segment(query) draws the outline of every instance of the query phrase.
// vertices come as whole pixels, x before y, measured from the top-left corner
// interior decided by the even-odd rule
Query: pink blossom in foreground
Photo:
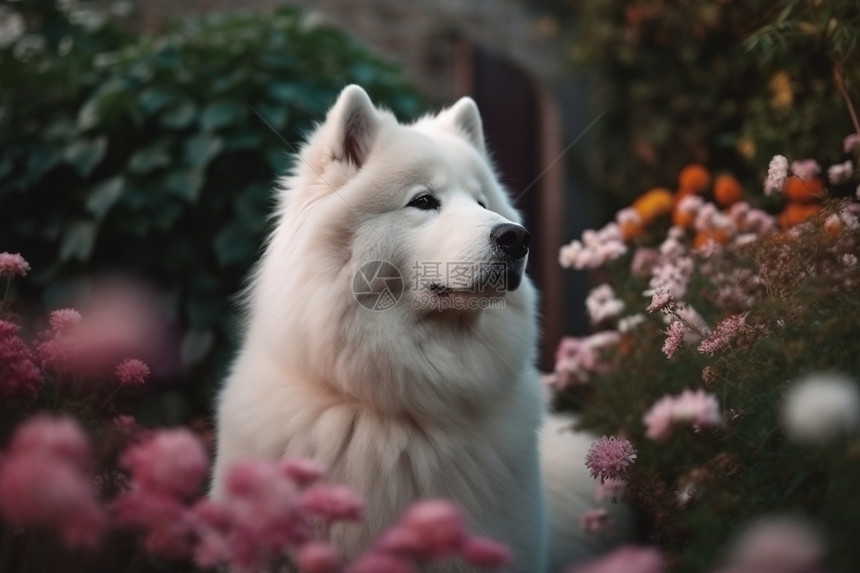
[[[43,415],[32,418],[18,426],[10,441],[9,450],[10,457],[18,457],[31,454],[37,454],[57,459],[74,467],[81,470],[88,469],[91,463],[91,448],[87,436],[76,422],[70,418],[56,418]]]
[[[101,538],[106,526],[106,516],[94,497],[93,479],[90,473],[90,448],[86,436],[72,420],[37,417],[20,426],[11,439],[8,457],[4,461],[0,475],[0,513],[7,520],[21,527],[34,527],[57,531],[67,546],[94,548]]]
[[[627,252],[627,246],[624,244],[620,227],[613,222],[596,231],[590,229],[583,232],[581,240],[575,240],[561,248],[559,254],[559,263],[564,268],[588,269],[600,267],[607,262],[618,258]]]
[[[305,573],[339,573],[341,570],[341,559],[331,546],[327,543],[318,541],[311,541],[300,548],[296,556],[296,563],[301,571]]]
[[[356,521],[362,519],[364,508],[364,503],[352,489],[346,486],[320,484],[316,484],[305,491],[301,496],[301,505],[308,514],[321,518],[326,521]]]
[[[746,528],[733,543],[725,560],[727,564],[714,573],[823,573],[829,570],[826,566],[826,548],[820,535],[810,524],[795,518],[779,517],[767,517],[759,520]]]
[[[280,462],[279,468],[282,473],[293,480],[299,485],[307,485],[317,481],[325,475],[327,468],[322,464],[314,460],[305,458],[292,458]]]
[[[117,366],[116,371],[116,375],[120,382],[125,385],[143,385],[150,376],[150,368],[146,363],[138,359],[126,359]]]
[[[787,159],[781,155],[775,155],[772,159],[769,165],[767,178],[764,184],[764,189],[765,195],[771,195],[774,193],[781,193],[784,187],[785,181],[788,175],[789,165]]]
[[[646,311],[650,313],[656,310],[662,310],[671,307],[674,299],[670,290],[664,287],[658,287],[654,289],[651,302],[647,308],[646,306]]]
[[[556,351],[556,364],[552,384],[558,388],[563,388],[573,384],[586,384],[590,379],[592,374],[608,372],[611,368],[611,364],[604,358],[603,354],[608,348],[617,344],[620,340],[620,334],[616,331],[603,331],[584,337],[563,337]]]
[[[186,558],[190,556],[195,538],[195,529],[190,514],[184,504],[171,492],[162,492],[148,489],[133,480],[131,490],[120,495],[113,503],[113,511],[115,520],[118,525],[128,527],[137,527],[141,529],[144,537],[144,544],[149,552],[169,559]]]
[[[509,549],[504,545],[492,539],[483,537],[473,537],[467,541],[462,553],[464,560],[468,563],[475,566],[485,568],[496,568],[508,566],[513,564],[513,557]]]
[[[567,570],[567,573],[663,573],[666,569],[666,564],[662,555],[658,550],[646,547],[628,546],[623,546],[604,556]]]
[[[82,320],[80,313],[76,309],[67,308],[52,311],[49,319],[50,325],[54,333],[63,334],[67,333],[72,330],[80,324]]]
[[[18,253],[1,252],[0,255],[0,278],[6,278],[10,279],[15,276],[26,276],[26,273],[31,269],[29,263]]]
[[[417,556],[437,558],[454,555],[461,551],[467,539],[465,521],[458,507],[454,504],[445,500],[429,499],[416,502],[408,508],[400,522],[402,526],[410,532],[414,541],[413,547]]]
[[[592,443],[586,455],[585,464],[594,479],[599,479],[602,483],[609,479],[624,479],[628,467],[637,457],[636,451],[628,440],[621,438],[603,436]]]
[[[718,402],[714,396],[701,390],[693,391],[688,389],[676,396],[666,396],[657,401],[643,417],[643,422],[646,427],[646,437],[655,440],[663,440],[670,435],[672,425],[679,422],[689,424],[696,430],[708,427],[715,427],[721,425],[723,421]]]
[[[668,359],[671,359],[683,341],[685,336],[686,328],[680,320],[673,320],[665,332],[667,336],[661,351],[666,355]]]
[[[37,397],[43,382],[42,374],[36,363],[36,358],[32,351],[18,334],[19,327],[11,322],[0,320],[0,397],[22,396],[32,399]]]
[[[596,508],[585,511],[580,519],[580,527],[585,532],[593,535],[601,533],[607,530],[611,525],[611,519],[607,510],[603,508]]]
[[[122,457],[122,463],[130,470],[133,482],[150,491],[183,496],[189,496],[198,492],[209,469],[209,464],[206,452],[199,440],[191,431],[182,428],[173,430],[165,430],[154,433],[149,439],[126,450]]]
[[[412,573],[415,569],[413,563],[406,558],[391,554],[374,552],[369,552],[359,558],[346,568],[346,573]]]

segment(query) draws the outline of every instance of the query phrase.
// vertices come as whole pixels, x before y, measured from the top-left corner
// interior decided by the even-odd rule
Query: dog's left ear
[[[469,97],[461,97],[453,106],[439,114],[438,119],[449,125],[461,135],[478,150],[481,154],[485,154],[485,148],[484,137],[481,117],[477,105],[473,99]]]
[[[332,145],[332,153],[335,160],[350,163],[359,168],[363,165],[369,154],[379,129],[379,114],[365,91],[357,85],[349,85],[342,91],[335,104],[329,112],[325,124],[332,126],[334,137]]]

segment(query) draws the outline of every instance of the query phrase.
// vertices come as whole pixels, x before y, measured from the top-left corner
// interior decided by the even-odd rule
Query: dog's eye
[[[476,203],[478,203],[478,205],[485,209],[487,208],[485,202],[480,200]]]
[[[423,210],[435,210],[439,208],[441,204],[437,198],[430,194],[424,193],[426,194],[421,194],[413,198],[407,205],[408,207],[412,207]]]

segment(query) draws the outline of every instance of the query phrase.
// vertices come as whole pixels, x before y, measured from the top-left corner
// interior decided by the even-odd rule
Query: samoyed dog
[[[544,405],[535,365],[537,333],[535,289],[525,273],[530,237],[488,160],[478,108],[468,97],[436,115],[402,126],[389,112],[377,109],[360,86],[348,86],[301,150],[293,171],[280,184],[276,225],[246,294],[247,319],[242,347],[218,400],[217,449],[212,495],[222,495],[226,470],[237,461],[252,458],[310,457],[328,466],[327,481],[349,485],[367,501],[364,523],[339,525],[331,531],[332,541],[347,558],[358,555],[413,502],[422,498],[445,498],[457,502],[467,517],[471,531],[506,543],[515,555],[515,571],[538,573],[547,570],[549,530],[538,444]],[[434,571],[468,571],[461,561],[441,562]],[[568,455],[553,455],[567,464]]]

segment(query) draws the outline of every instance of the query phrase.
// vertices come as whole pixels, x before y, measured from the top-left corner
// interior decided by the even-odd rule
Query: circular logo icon
[[[357,301],[364,307],[370,310],[379,311],[386,310],[394,306],[401,297],[404,287],[403,277],[395,266],[385,261],[371,261],[361,266],[354,276],[353,283],[353,293]]]

